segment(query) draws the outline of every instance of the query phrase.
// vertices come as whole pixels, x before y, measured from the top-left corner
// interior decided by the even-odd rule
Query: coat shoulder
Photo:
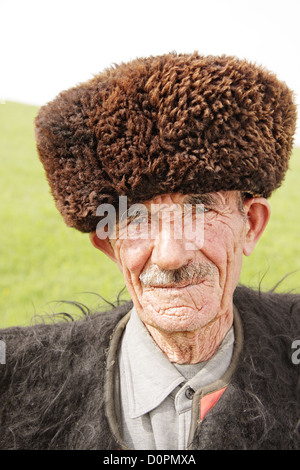
[[[242,405],[239,415],[242,416],[239,426],[239,434],[243,437],[242,446],[246,446],[268,449],[299,449],[300,443],[299,415],[300,403],[300,366],[299,361],[295,361],[295,341],[300,339],[300,295],[292,293],[280,293],[255,291],[245,287],[241,287],[236,290],[234,301],[239,311],[243,326],[244,344],[239,363],[233,381],[233,390],[240,395],[238,399]],[[250,435],[255,436],[255,442],[249,442]],[[255,426],[253,420],[255,416]]]
[[[75,340],[88,343],[96,337],[101,341],[105,341],[117,322],[132,308],[132,302],[130,301],[122,304],[109,310],[89,313],[76,320],[68,320],[69,316],[64,316],[65,320],[56,320],[58,317],[53,316],[49,322],[42,322],[29,326],[22,327],[18,326],[0,329],[0,340],[5,342],[7,349],[7,360],[18,357],[18,355],[26,354],[31,348],[35,353],[40,349],[44,350],[48,346],[53,350],[58,346],[71,347]],[[79,348],[83,345],[78,343]]]
[[[234,303],[239,311],[243,321],[247,325],[250,321],[250,327],[255,323],[257,327],[255,329],[257,334],[261,328],[264,333],[267,329],[271,334],[280,331],[295,337],[300,336],[300,294],[296,293],[279,293],[272,291],[262,292],[264,291],[256,290],[243,286],[238,286],[234,294]]]
[[[293,363],[292,356],[294,351],[292,347],[295,338],[300,338],[300,295],[258,291],[239,285],[234,294],[234,303],[238,310],[243,330],[243,345],[236,368],[230,383],[219,401],[207,415],[198,428],[193,448],[229,450],[237,449],[262,450],[300,449],[300,412],[300,364]]]
[[[106,363],[106,354],[112,332],[119,321],[132,307],[132,303],[128,302],[108,311],[87,315],[81,320],[34,325],[27,327],[14,327],[0,330],[0,337],[6,344],[6,363],[0,367],[0,386],[1,392],[0,415],[0,449],[69,449],[85,447],[92,448],[101,445],[99,438],[100,429],[107,428],[103,410],[103,392]]]

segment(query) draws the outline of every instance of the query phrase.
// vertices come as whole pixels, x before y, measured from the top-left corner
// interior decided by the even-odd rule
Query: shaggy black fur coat
[[[132,303],[127,303],[108,312],[86,316],[83,320],[65,323],[41,324],[25,328],[15,327],[0,331],[0,338],[6,342],[6,365],[0,365],[0,449],[103,449],[112,450],[120,447],[111,431],[106,415],[103,391],[104,387],[107,351],[112,333],[117,323],[131,307]],[[300,295],[261,293],[240,286],[235,292],[234,301],[242,320],[244,341],[238,364],[230,384],[221,398],[196,429],[192,449],[300,449],[300,414],[299,409],[300,385],[299,378],[300,366],[292,362],[293,341],[300,338]]]

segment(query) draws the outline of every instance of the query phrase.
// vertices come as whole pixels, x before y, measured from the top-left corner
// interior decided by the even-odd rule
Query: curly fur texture
[[[105,412],[104,395],[104,386],[107,350],[111,336],[116,324],[133,305],[127,303],[108,312],[86,316],[84,320],[23,328],[11,328],[0,331],[0,338],[5,340],[7,347],[7,365],[0,368],[0,449],[71,449],[102,449],[111,450],[121,448],[110,428]],[[234,302],[240,312],[244,333],[244,343],[237,368],[228,387],[222,397],[198,426],[193,441],[193,449],[300,449],[300,402],[299,378],[300,366],[293,364],[291,358],[293,341],[300,338],[300,295],[261,293],[240,286],[235,293]]]
[[[67,224],[83,232],[95,230],[99,218],[96,214],[97,207],[102,203],[118,204],[118,197],[123,194],[133,203],[148,200],[159,194],[177,192],[186,193],[201,193],[223,190],[239,190],[268,197],[283,181],[292,148],[296,119],[296,109],[291,91],[271,73],[261,67],[233,57],[219,57],[170,53],[158,57],[141,58],[106,70],[89,81],[62,93],[52,102],[41,108],[36,120],[37,147],[57,206]]]

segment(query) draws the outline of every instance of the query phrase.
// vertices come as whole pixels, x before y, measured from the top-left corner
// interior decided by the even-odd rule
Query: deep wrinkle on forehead
[[[247,218],[244,212],[244,202],[246,198],[253,197],[250,195],[242,192],[238,191],[223,191],[212,193],[206,193],[191,195],[187,195],[184,204],[191,204],[193,205],[202,204],[208,208],[222,211],[222,207],[224,210],[226,206],[231,206],[231,201],[230,195],[234,194],[233,202],[236,203],[236,206],[240,213],[243,217],[246,222]]]
[[[183,201],[172,201],[173,204],[183,206],[186,204],[189,205],[208,205],[212,207],[215,206],[220,205],[220,201],[216,193],[203,193],[201,194],[194,194],[184,195]],[[152,201],[146,201],[143,203],[141,203],[141,207],[143,206],[148,209],[150,208],[152,204],[159,207],[160,206],[165,207],[165,202],[157,202],[155,197]],[[170,200],[172,200],[172,196],[176,198],[177,194],[171,195],[166,194],[159,197],[162,198],[165,196],[170,196]],[[130,208],[132,207],[131,205],[127,212],[130,212]]]

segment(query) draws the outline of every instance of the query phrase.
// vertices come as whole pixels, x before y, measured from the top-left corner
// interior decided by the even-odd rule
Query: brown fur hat
[[[271,73],[244,60],[223,56],[218,57],[170,53],[158,57],[141,58],[106,70],[89,81],[59,94],[56,99],[40,109],[36,122],[37,147],[57,206],[67,224],[84,232],[95,230],[98,219],[96,209],[102,203],[111,203],[117,206],[119,195],[126,195],[131,203],[142,202],[164,193],[201,193],[224,190],[239,190],[268,197],[283,181],[291,151],[296,120],[296,109],[291,91]]]

